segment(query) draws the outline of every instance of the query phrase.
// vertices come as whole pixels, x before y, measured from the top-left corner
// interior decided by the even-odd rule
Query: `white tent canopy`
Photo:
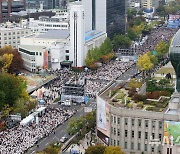
[[[30,115],[29,116],[23,119],[20,123],[20,125],[23,125],[24,126],[28,124],[34,120],[34,116]]]

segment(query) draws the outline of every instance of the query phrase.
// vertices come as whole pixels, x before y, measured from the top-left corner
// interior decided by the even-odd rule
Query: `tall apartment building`
[[[10,16],[11,13],[14,12],[18,12],[24,10],[26,10],[26,0],[0,0],[0,22],[7,21],[9,20]]]
[[[106,145],[120,146],[126,154],[142,154],[143,151],[146,154],[179,154],[180,148],[180,129],[179,131],[180,125],[180,95],[178,92],[172,96],[168,106],[163,108],[163,110],[158,112],[156,111],[148,111],[145,109],[133,109],[125,107],[124,103],[117,102],[113,102],[109,96],[115,86],[119,86],[119,82],[112,82],[106,87],[101,91],[99,93],[97,97],[97,131],[98,141]]]

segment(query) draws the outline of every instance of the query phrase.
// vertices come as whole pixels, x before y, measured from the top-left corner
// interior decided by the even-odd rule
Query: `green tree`
[[[136,40],[138,36],[136,34],[132,29],[128,29],[128,31],[126,32],[128,32],[127,36],[132,40],[135,41]]]
[[[104,146],[99,144],[94,146],[90,146],[85,150],[85,154],[103,154],[105,150],[106,146]]]
[[[161,41],[156,45],[155,50],[157,52],[159,57],[163,56],[164,54],[168,52],[168,48],[165,42],[163,41]]]
[[[100,48],[101,56],[104,55],[108,54],[108,53],[112,52],[112,44],[109,38],[106,38],[104,42],[101,44]]]
[[[21,96],[23,89],[26,89],[26,83],[22,78],[18,77],[17,77],[14,75],[6,73],[1,73],[0,76],[0,91],[4,93],[3,96],[4,94],[3,98],[5,95],[4,101],[3,101],[1,106],[4,106],[6,104],[10,105],[10,107],[14,105],[14,104]]]
[[[2,57],[2,69],[1,67],[2,72],[8,72],[8,70],[12,62],[13,58],[13,54],[4,54]]]
[[[110,146],[106,147],[106,148],[104,152],[104,154],[125,154],[121,149],[120,147],[116,146]]]
[[[115,35],[114,39],[113,40],[114,49],[123,48],[129,48],[131,44],[131,41],[127,36],[123,35]]]
[[[152,55],[152,53],[151,52],[147,52],[148,56],[149,56],[150,60],[154,66],[155,65],[158,64],[158,58],[156,56]]]

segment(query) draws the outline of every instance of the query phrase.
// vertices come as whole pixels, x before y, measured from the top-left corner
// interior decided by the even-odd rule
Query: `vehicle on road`
[[[61,143],[65,143],[68,139],[67,137],[63,136],[60,140]]]

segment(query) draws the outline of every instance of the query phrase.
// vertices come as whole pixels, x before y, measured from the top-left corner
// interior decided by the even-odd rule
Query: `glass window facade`
[[[126,4],[125,0],[107,0],[106,6],[107,8],[107,16],[106,20],[107,32],[108,37],[113,38],[113,36],[116,34],[120,34],[118,33],[124,34],[125,32],[126,14],[125,16],[126,8]]]

